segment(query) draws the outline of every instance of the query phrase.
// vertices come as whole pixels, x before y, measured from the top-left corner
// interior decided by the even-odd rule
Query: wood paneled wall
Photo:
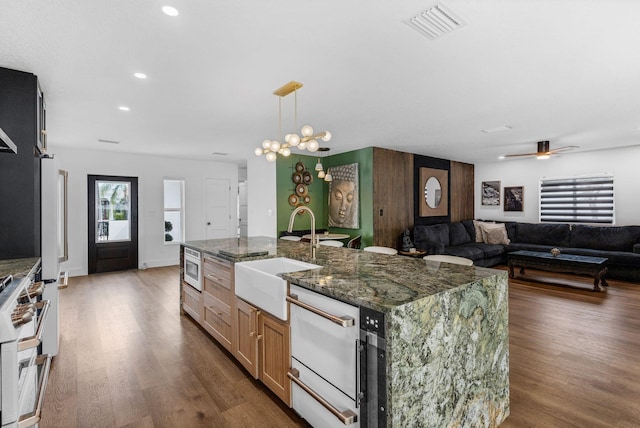
[[[414,194],[413,171],[413,154],[378,148],[373,149],[373,215],[374,245],[398,248],[401,243],[402,232],[407,228],[412,229],[414,222]]]
[[[457,222],[465,220],[472,220],[474,216],[474,165],[460,162],[451,161],[450,168],[450,222]]]

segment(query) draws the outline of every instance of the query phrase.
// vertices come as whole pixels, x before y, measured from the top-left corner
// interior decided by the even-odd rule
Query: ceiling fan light
[[[313,129],[312,127],[308,125],[304,125],[301,130],[302,135],[306,137],[309,137],[313,135]]]

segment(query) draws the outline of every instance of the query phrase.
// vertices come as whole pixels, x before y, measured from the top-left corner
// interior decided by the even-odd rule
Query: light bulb
[[[254,151],[254,152],[256,156],[260,156],[264,153],[262,148],[256,148]]]
[[[270,162],[274,162],[276,159],[276,153],[272,152],[268,152],[266,156],[266,160]]]
[[[325,178],[324,176],[324,181],[329,182],[333,181],[332,180],[332,177],[330,173],[326,173]]]
[[[291,142],[289,140],[291,136],[291,134],[286,134],[284,138],[284,141],[287,143]]]
[[[281,152],[283,156],[287,157],[291,154],[291,150],[287,147],[286,147],[282,149],[281,148]]]
[[[308,142],[308,150],[311,152],[315,152],[317,151],[319,147],[319,143],[314,139]]]
[[[306,125],[302,127],[301,132],[303,136],[308,137],[312,135],[313,135],[313,129],[311,126],[307,125]]]
[[[297,146],[300,142],[300,137],[296,134],[289,134],[289,140],[288,142],[293,146]]]
[[[305,141],[301,141],[298,145],[297,147],[301,150],[303,150],[307,148],[307,142]]]
[[[323,179],[321,178],[325,178],[325,172],[322,170],[318,172],[318,178]]]
[[[279,142],[275,140],[272,140],[270,146],[271,151],[276,152],[280,149],[281,146]]]
[[[271,144],[271,140],[265,139],[262,143],[262,147],[265,149],[269,149]]]
[[[315,170],[318,171],[322,171],[323,169],[323,164],[322,166],[321,162],[319,158],[315,167]]]
[[[326,142],[330,141],[330,140],[332,136],[330,132],[328,131],[324,131],[324,135],[321,139]]]

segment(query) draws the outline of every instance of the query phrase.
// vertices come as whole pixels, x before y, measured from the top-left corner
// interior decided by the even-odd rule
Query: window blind
[[[542,179],[540,183],[540,222],[600,223],[614,224],[614,175],[598,175],[596,176],[574,177],[558,179]]]

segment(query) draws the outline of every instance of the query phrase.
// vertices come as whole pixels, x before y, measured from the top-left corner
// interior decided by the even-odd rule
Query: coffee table
[[[608,259],[601,257],[594,257],[565,254],[561,254],[554,256],[546,252],[524,251],[516,251],[507,254],[509,273],[509,277],[514,279],[514,267],[520,267],[520,274],[525,274],[525,268],[532,268],[546,271],[570,273],[583,274],[593,275],[594,281],[593,291],[601,291],[600,284],[607,287],[606,275],[608,271],[607,265]]]

